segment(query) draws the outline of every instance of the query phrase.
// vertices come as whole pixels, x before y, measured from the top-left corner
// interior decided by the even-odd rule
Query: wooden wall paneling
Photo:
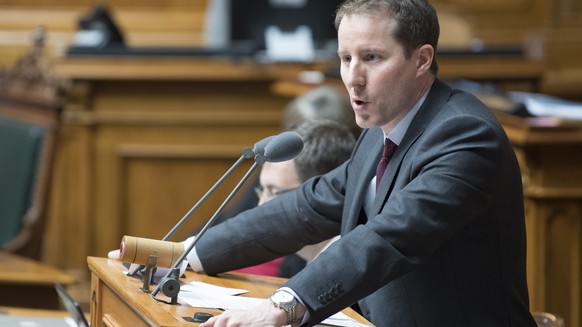
[[[65,268],[71,271],[75,271],[81,276],[87,277],[86,270],[86,255],[88,251],[91,238],[91,231],[89,223],[93,215],[91,198],[93,189],[93,176],[92,172],[93,164],[92,139],[89,130],[76,126],[68,126],[64,124],[60,129],[58,137],[59,150],[57,154],[53,171],[53,185],[50,193],[49,216],[49,224],[47,228],[47,240],[43,256],[45,261],[55,266]]]
[[[248,146],[272,133],[272,128],[256,126],[251,129],[225,126],[209,128],[194,125],[189,127],[169,126],[158,128],[135,126],[128,126],[121,128],[102,127],[103,131],[98,137],[98,157],[102,157],[94,174],[101,177],[96,182],[96,203],[94,227],[95,242],[91,252],[103,256],[107,251],[117,247],[124,234],[154,238],[162,238],[170,229],[233,163],[239,158],[243,148]],[[218,206],[221,197],[224,198],[233,184],[230,179],[209,202],[173,240],[180,240],[202,221],[208,218]],[[190,129],[187,137],[180,136],[181,133],[173,133],[173,129]],[[189,140],[192,145],[185,144],[184,139]],[[237,140],[229,139],[228,136],[235,136]],[[238,140],[248,140],[241,145]]]
[[[158,147],[134,145],[124,145],[120,151],[122,177],[119,182],[123,200],[120,209],[120,235],[131,235],[159,239],[165,236],[172,228],[235,162],[240,157],[242,152],[239,146],[226,145],[177,147],[168,146]],[[195,229],[206,223],[226,198],[223,194],[229,194],[250,167],[252,160],[248,160],[239,167],[199,208],[176,233],[172,240],[182,240],[191,235]],[[152,226],[158,226],[153,230]]]
[[[560,58],[559,60],[553,61],[550,68],[555,69],[569,69],[581,66],[579,60],[577,60],[577,56],[572,54],[582,51],[582,23],[579,27],[573,26],[558,27],[548,34],[548,37],[546,41],[547,55],[553,58]],[[582,20],[582,15],[580,15],[580,19]]]
[[[581,303],[582,289],[580,285],[582,256],[580,252],[582,247],[581,239],[582,235],[582,200],[578,199],[565,200],[559,195],[544,197],[526,195],[525,200],[528,244],[527,271],[531,310],[552,312],[561,316],[566,320],[566,326],[580,326],[582,307]]]
[[[492,0],[485,2],[480,2],[468,0],[449,0],[445,1],[446,5],[452,7],[459,7],[466,11],[476,15],[479,15],[493,13],[514,13],[519,12],[522,14],[530,14],[531,10],[535,8],[537,4],[542,1],[536,0]],[[433,1],[437,4],[441,1]]]
[[[582,24],[581,17],[582,19],[582,2],[575,0],[558,0],[553,2],[556,9],[554,17],[555,24],[561,26],[576,26],[580,27]]]
[[[524,198],[524,204],[526,215],[527,258],[527,278],[529,295],[530,309],[543,311],[545,307],[546,291],[546,263],[547,257],[544,250],[547,248],[546,229],[539,207],[536,202],[528,198]]]
[[[565,318],[567,326],[580,326],[581,298],[580,277],[582,273],[580,267],[581,261],[580,252],[582,228],[581,216],[582,201],[578,199],[573,200],[551,199],[537,200],[540,207],[541,220],[546,230],[546,244],[545,251],[537,254],[545,256],[545,296],[543,300],[543,306],[538,309],[558,314]]]
[[[102,2],[109,6],[114,19],[122,31],[129,46],[202,46],[204,39],[204,24],[206,8],[206,0],[142,1],[125,0]],[[95,3],[94,1],[74,1],[64,0],[56,2],[29,0],[22,1],[0,1],[0,64],[10,65],[27,49],[32,31],[41,24],[47,29],[47,53],[52,57],[58,57],[63,56],[68,46],[73,44],[79,18],[87,14]]]
[[[220,176],[226,170],[224,165],[229,162],[234,163],[235,157],[230,160],[220,159],[225,155],[213,153],[215,157],[201,157],[201,153],[193,154],[192,160],[171,159],[174,155],[166,151],[167,158],[158,158],[163,152],[152,154],[153,158],[149,159],[128,157],[127,148],[135,142],[170,148],[179,146],[180,140],[168,130],[156,137],[121,137],[115,133],[104,132],[98,139],[102,143],[98,154],[102,159],[99,163],[95,174],[102,177],[96,183],[96,195],[95,224],[94,228],[96,240],[92,253],[103,255],[109,250],[117,247],[123,234],[137,232],[136,236],[163,237],[168,230],[168,222],[161,226],[163,233],[158,229],[159,223],[154,223],[161,216],[166,216],[170,224],[177,222],[195,202]],[[194,133],[202,127],[191,126],[193,132],[191,138],[194,144],[212,144],[216,147],[225,147],[210,140],[218,136],[212,133],[204,134]],[[252,144],[251,139],[260,140],[270,133],[256,128],[254,133],[247,132],[240,136],[250,141],[245,145],[236,146],[240,150]],[[140,181],[146,185],[158,185],[159,201],[153,203],[144,201],[155,196],[155,190],[143,188]],[[176,240],[185,235],[197,224],[190,224],[178,234]],[[115,233],[115,226],[122,222],[121,232]],[[200,212],[208,218],[209,208]],[[219,197],[227,191],[223,188],[217,193]],[[223,127],[220,133],[227,133],[228,127]],[[123,162],[122,169],[119,169],[119,159]],[[160,144],[158,140],[165,140],[166,145]],[[152,216],[141,216],[146,211]],[[179,197],[175,192],[182,192],[183,196]],[[216,200],[211,200],[210,204],[216,204]],[[149,210],[142,209],[145,204]],[[167,170],[165,177],[162,171]],[[123,157],[117,157],[122,152]],[[231,130],[236,136],[235,129]]]
[[[51,214],[62,221],[82,218],[87,230],[71,235],[70,239],[56,239],[53,248],[77,257],[77,252],[84,252],[79,260],[62,261],[60,256],[52,258],[62,266],[87,267],[84,258],[88,255],[104,256],[110,250],[118,247],[122,236],[129,233],[144,234],[136,236],[162,238],[170,229],[234,162],[244,147],[248,147],[266,136],[279,132],[282,109],[290,98],[271,94],[270,89],[273,79],[269,74],[258,73],[262,68],[237,69],[230,79],[215,69],[219,78],[192,70],[190,75],[173,79],[169,76],[156,79],[153,73],[142,79],[129,71],[112,78],[72,78],[76,91],[63,114],[68,139],[76,146],[64,147],[60,171],[70,173],[66,178],[79,179],[78,187],[62,187],[55,191],[60,197]],[[216,210],[234,184],[228,184],[216,191],[216,198],[175,237],[181,238]],[[70,244],[86,242],[86,248],[69,248]],[[83,69],[71,69],[71,73],[83,76]],[[115,70],[116,64],[113,60],[106,70]],[[80,204],[67,203],[66,199],[76,199]],[[156,196],[160,197],[157,204],[153,200]],[[83,160],[76,159],[81,155],[85,156]]]
[[[453,10],[466,15],[471,18],[475,19],[479,26],[490,26],[496,24],[501,24],[501,26],[508,26],[520,24],[530,25],[531,23],[540,24],[547,21],[553,11],[552,1],[542,0],[494,0],[485,2],[481,2],[466,0],[450,0],[446,1],[431,1],[437,9],[449,10]]]
[[[191,8],[196,8],[205,7],[207,0],[150,0],[146,1],[138,0],[104,0],[98,2],[101,3],[116,5],[121,7],[140,8],[157,8],[161,9],[178,7]],[[89,7],[97,2],[93,0],[0,0],[0,6],[11,7],[31,7],[36,8],[41,7]]]
[[[582,304],[581,306],[582,290],[580,286],[582,275],[581,265],[582,233],[582,177],[579,168],[582,164],[582,145],[572,139],[544,138],[535,137],[519,140],[510,130],[509,134],[516,149],[522,170],[524,185],[528,249],[527,258],[528,262],[527,271],[530,294],[530,303],[532,310],[553,312],[564,317],[567,326],[579,326],[581,322]],[[567,132],[561,136],[569,137]],[[527,131],[522,131],[524,135],[528,135]],[[543,129],[538,133],[544,133]]]
[[[554,9],[552,2],[545,0],[534,0],[530,1],[520,0],[513,0],[507,1],[499,0],[483,2],[470,1],[466,0],[453,0],[449,1],[434,1],[437,10],[448,11],[452,11],[462,15],[472,22],[475,36],[481,40],[487,45],[520,45],[527,41],[527,39],[545,33],[552,21]]]
[[[546,56],[550,58],[548,68],[544,71],[541,87],[541,92],[560,97],[577,101],[582,101],[582,65],[575,54],[582,52],[582,10],[571,14],[577,18],[577,23],[567,22],[561,23],[550,31],[545,39],[545,46]]]
[[[444,10],[452,10],[463,13],[473,22],[474,34],[488,44],[524,45],[527,55],[537,58],[541,58],[546,62],[546,66],[540,88],[536,91],[576,100],[582,100],[582,65],[572,53],[580,53],[582,44],[582,2],[573,0],[560,0],[556,1],[542,0],[527,1],[523,0],[475,2],[467,0],[433,1]]]

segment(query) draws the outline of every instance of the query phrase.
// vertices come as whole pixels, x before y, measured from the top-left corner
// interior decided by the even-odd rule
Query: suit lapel
[[[366,155],[357,158],[363,162],[354,165],[362,172],[354,186],[354,199],[349,209],[347,222],[342,225],[342,234],[355,228],[361,215],[365,215],[363,208],[364,201],[371,179],[375,176],[376,167],[381,155],[383,144],[382,132],[379,128],[375,128],[366,131],[366,134],[362,140],[361,148],[362,146],[362,153]]]
[[[448,99],[451,93],[451,88],[443,82],[436,80],[433,85],[423,104],[412,121],[402,141],[390,161],[378,188],[373,207],[370,216],[374,216],[378,214],[387,200],[392,190],[397,173],[399,170],[403,159],[410,148],[423,132],[433,118]],[[379,154],[376,161],[376,165],[379,160]]]

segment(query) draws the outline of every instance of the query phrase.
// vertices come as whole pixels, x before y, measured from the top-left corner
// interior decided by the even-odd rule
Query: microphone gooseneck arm
[[[166,241],[172,236],[201,205],[224,181],[244,160],[251,157],[248,151],[251,149],[243,149],[243,155],[232,165],[230,169],[226,171],[223,175],[207,192],[181,219],[162,239],[162,241]],[[141,266],[137,266],[134,270],[129,272],[128,275],[133,277],[141,268]]]
[[[151,294],[155,301],[164,302],[164,301],[155,297],[162,289],[164,294],[172,299],[171,304],[176,304],[178,293],[180,288],[177,274],[178,268],[184,261],[187,256],[193,249],[202,236],[213,224],[222,211],[254,171],[258,165],[262,165],[265,162],[279,162],[291,159],[300,153],[303,147],[303,141],[300,135],[295,132],[284,132],[274,136],[270,136],[256,143],[253,149],[247,148],[243,150],[242,155],[237,161],[186,214],[170,231],[161,241],[167,241],[215,190],[244,160],[254,157],[254,163],[244,176],[196,236],[192,242],[174,263],[167,273],[161,280]],[[137,267],[134,271],[128,274],[133,277],[141,267]]]
[[[231,167],[207,192],[184,216],[168,233],[162,240],[165,241],[169,239],[185,222],[200,206],[224,181],[246,158],[243,154]]]
[[[196,236],[193,241],[185,250],[183,254],[177,260],[172,267],[160,281],[157,286],[151,294],[153,298],[157,300],[155,297],[162,287],[162,281],[170,276],[175,269],[180,266],[186,257],[192,250],[198,241],[205,232],[210,228],[224,208],[231,200],[237,192],[248,179],[254,171],[259,164],[255,162],[231,192],[221,205],[203,227]]]

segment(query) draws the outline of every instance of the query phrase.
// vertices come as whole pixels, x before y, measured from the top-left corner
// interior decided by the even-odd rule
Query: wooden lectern
[[[91,271],[91,327],[152,326],[166,327],[175,326],[193,326],[198,325],[187,321],[182,317],[191,317],[198,311],[208,312],[217,315],[222,311],[196,308],[186,305],[171,305],[155,301],[151,295],[144,292],[140,289],[144,284],[138,279],[126,276],[121,262],[104,258],[88,257],[88,264]],[[198,281],[226,287],[245,289],[249,291],[246,295],[253,297],[267,297],[285,281],[281,278],[230,273],[221,274],[219,278],[187,271],[185,281]],[[348,308],[343,312],[357,321],[372,326],[354,311]],[[156,297],[163,299],[161,292]]]

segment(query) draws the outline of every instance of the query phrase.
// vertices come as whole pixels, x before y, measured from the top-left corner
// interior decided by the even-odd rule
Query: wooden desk
[[[561,315],[565,320],[566,326],[582,326],[582,124],[578,123],[574,124],[546,118],[525,119],[502,113],[497,114],[513,145],[519,160],[523,179],[527,234],[527,273],[530,295],[530,302],[532,311],[546,311]]]
[[[0,306],[22,307],[29,308],[56,309],[60,308],[58,296],[54,288],[54,283],[58,282],[66,286],[75,283],[75,278],[51,266],[40,263],[36,261],[4,252],[0,252],[0,295]]]
[[[121,262],[104,258],[88,257],[88,264],[92,274],[91,282],[92,286],[91,317],[91,327],[110,326],[184,326],[193,324],[185,321],[182,317],[191,317],[196,311],[202,311],[219,314],[218,310],[197,309],[186,305],[171,305],[155,301],[150,295],[141,291],[142,282],[136,278],[128,277],[123,274],[123,268]],[[248,296],[263,298],[269,295],[282,283],[283,279],[271,277],[247,275],[233,273],[221,274],[221,277],[212,277],[187,271],[187,281],[199,281],[222,286],[249,290]],[[349,308],[343,311],[358,321],[369,325],[371,325]],[[158,298],[164,298],[160,291]]]

